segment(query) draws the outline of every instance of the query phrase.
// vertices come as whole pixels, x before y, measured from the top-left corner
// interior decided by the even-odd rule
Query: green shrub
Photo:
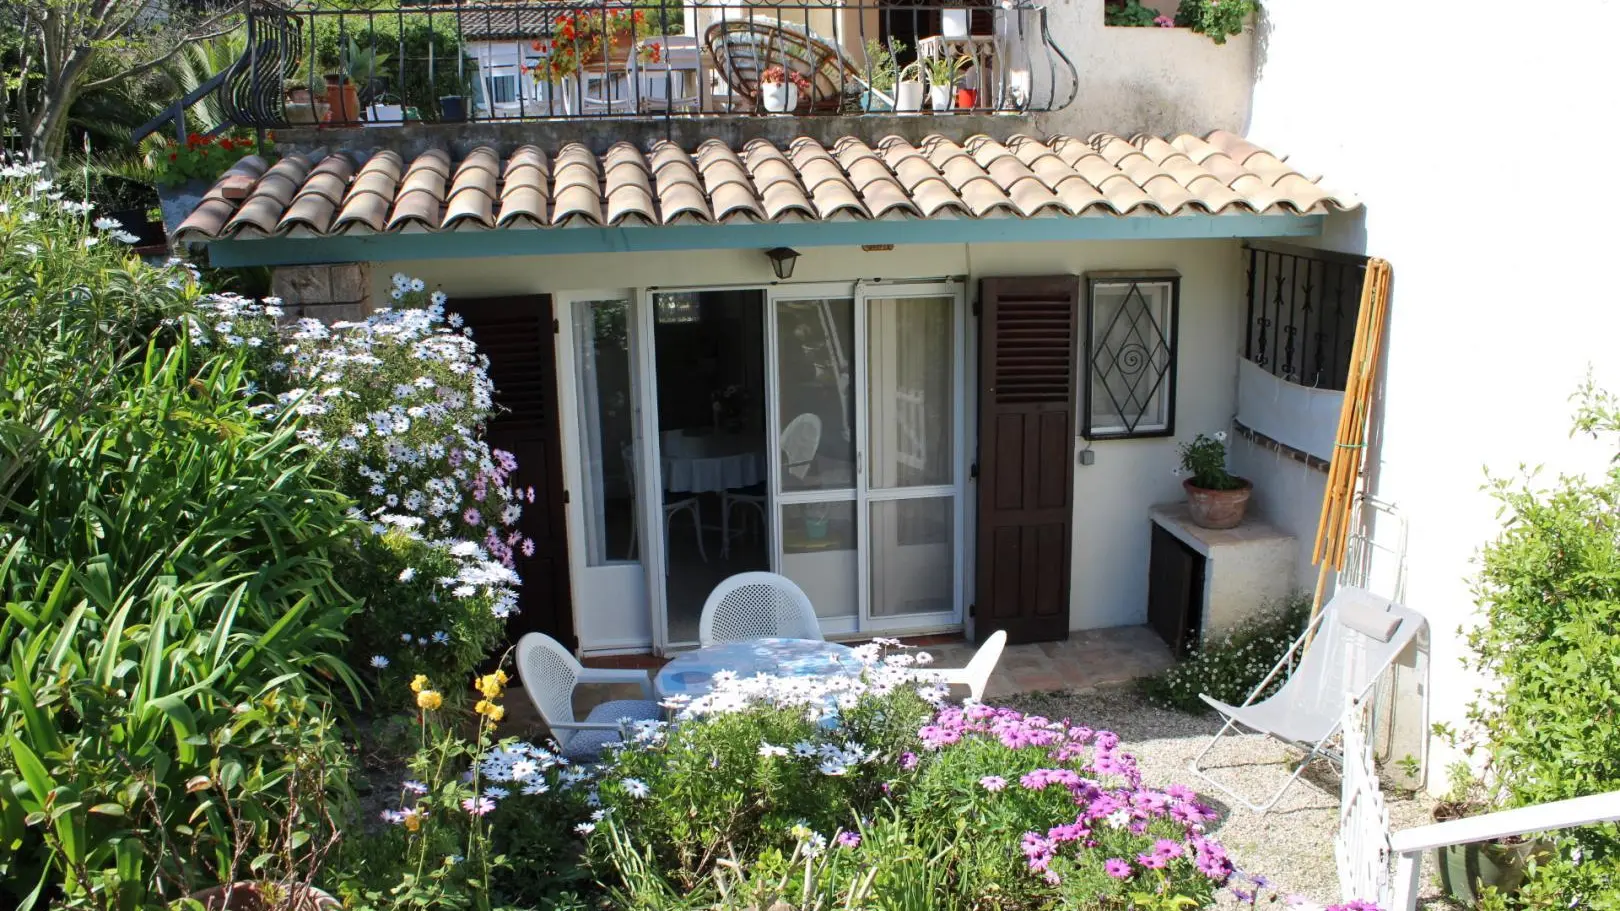
[[[1155,25],[1159,15],[1157,10],[1144,6],[1137,0],[1122,0],[1122,2],[1110,2],[1105,8],[1105,24],[1109,26],[1128,27],[1150,27]]]
[[[418,108],[425,119],[437,119],[440,97],[467,94],[476,80],[479,65],[470,58],[460,62],[462,48],[454,12],[405,14],[352,12],[344,15],[314,15],[313,44],[306,48],[297,68],[300,74],[316,87],[325,73],[338,72],[343,53],[351,41],[368,53],[374,46],[381,60],[375,75],[383,81],[387,94],[400,98],[405,106]]]
[[[1174,18],[1174,24],[1207,35],[1216,45],[1224,44],[1229,37],[1241,34],[1247,20],[1259,7],[1257,0],[1181,0]]]
[[[119,249],[120,230],[95,227],[90,214],[29,168],[0,166],[0,344],[0,439],[6,470],[0,501],[0,645],[0,895],[28,905],[133,909],[149,907],[229,874],[240,850],[288,819],[288,764],[306,753],[306,733],[324,724],[321,706],[358,683],[338,654],[353,601],[332,582],[329,548],[354,530],[347,500],[321,478],[291,419],[267,424],[251,411],[252,391],[243,353],[198,351],[177,325],[196,298],[195,283],[181,268],[149,268]],[[345,781],[337,739],[320,746],[334,787]]]
[[[1478,624],[1468,633],[1473,668],[1497,683],[1481,690],[1469,713],[1482,739],[1497,786],[1508,806],[1524,806],[1620,789],[1620,568],[1620,467],[1619,463],[1600,478],[1563,477],[1545,486],[1532,479],[1491,479],[1490,488],[1506,520],[1502,532],[1482,553],[1476,594],[1481,610]],[[1534,870],[1518,902],[1529,908],[1620,909],[1620,832],[1613,824],[1568,831],[1559,837],[1556,859]],[[1587,385],[1582,396],[1576,428],[1612,440],[1620,428],[1616,399]]]
[[[1159,674],[1142,680],[1139,685],[1146,698],[1156,706],[1197,714],[1211,711],[1210,707],[1199,698],[1201,693],[1233,705],[1241,705],[1284,655],[1303,630],[1309,618],[1311,595],[1301,591],[1283,602],[1269,605],[1217,639],[1204,643],[1186,659]],[[1280,675],[1263,696],[1275,691],[1284,678]]]

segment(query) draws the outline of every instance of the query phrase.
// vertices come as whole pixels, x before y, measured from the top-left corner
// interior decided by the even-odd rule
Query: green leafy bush
[[[1105,6],[1105,24],[1109,26],[1124,27],[1148,27],[1156,25],[1160,16],[1157,10],[1144,6],[1137,0],[1120,0],[1120,2],[1111,2]]]
[[[1472,667],[1496,683],[1481,690],[1469,713],[1488,755],[1494,786],[1508,806],[1524,806],[1620,789],[1620,582],[1620,467],[1619,463],[1600,478],[1562,477],[1550,484],[1539,484],[1533,476],[1515,480],[1495,478],[1489,484],[1505,518],[1503,531],[1482,553],[1476,592],[1482,615],[1468,634]],[[1558,838],[1556,858],[1534,869],[1517,902],[1528,908],[1620,909],[1620,830],[1611,824],[1568,831]],[[1620,430],[1620,410],[1614,397],[1588,385],[1581,397],[1576,428],[1613,441]]]
[[[1175,15],[1175,24],[1206,35],[1217,44],[1224,44],[1229,37],[1241,34],[1248,19],[1259,7],[1257,0],[1181,0]]]
[[[1138,684],[1148,700],[1159,707],[1199,714],[1212,710],[1200,698],[1200,692],[1233,705],[1241,705],[1287,652],[1303,630],[1309,618],[1311,595],[1301,591],[1283,602],[1269,605],[1220,637],[1204,643],[1187,659],[1156,675],[1143,680]],[[1280,675],[1262,696],[1271,694],[1284,678]]]
[[[0,644],[0,895],[25,905],[134,909],[163,903],[230,874],[247,839],[241,829],[270,830],[288,819],[287,765],[304,752],[305,732],[324,724],[321,705],[356,692],[357,679],[338,655],[353,602],[332,580],[330,548],[354,529],[347,500],[321,478],[291,419],[267,423],[252,412],[253,393],[243,353],[200,351],[178,327],[198,292],[183,268],[150,268],[117,249],[121,230],[96,226],[89,213],[28,167],[0,167],[0,375],[8,394],[0,403],[0,439],[6,466],[0,502]],[[333,787],[343,782],[340,740],[323,747]]]
[[[375,48],[380,58],[374,76],[382,81],[385,93],[400,98],[405,106],[418,108],[424,118],[436,120],[440,97],[467,94],[467,87],[476,81],[478,66],[474,59],[459,60],[463,53],[455,13],[370,14],[355,11],[344,15],[318,15],[313,17],[313,41],[299,61],[299,71],[317,89],[324,74],[338,72],[351,41],[365,54]]]
[[[532,554],[534,545],[517,528],[524,504],[533,500],[532,488],[521,492],[507,483],[517,464],[512,454],[489,448],[482,435],[495,407],[486,361],[456,314],[445,314],[445,295],[427,291],[423,282],[397,275],[390,295],[397,308],[382,308],[360,321],[326,324],[306,318],[289,327],[274,324],[280,307],[225,295],[213,296],[191,329],[198,342],[254,353],[260,376],[275,399],[260,409],[268,421],[297,416],[300,439],[357,504],[355,515],[372,530],[343,549],[339,575],[347,589],[367,594],[367,608],[352,621],[353,661],[373,668],[385,699],[398,696],[418,672],[440,679],[465,679],[499,642],[506,617],[517,608],[517,556]]]

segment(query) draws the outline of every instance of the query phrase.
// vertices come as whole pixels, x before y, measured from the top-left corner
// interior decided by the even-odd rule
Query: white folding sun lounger
[[[1203,780],[1258,813],[1271,810],[1314,758],[1322,756],[1339,763],[1342,759],[1325,745],[1340,729],[1347,696],[1362,702],[1383,674],[1427,624],[1422,614],[1361,588],[1349,587],[1339,590],[1242,706],[1232,706],[1202,694],[1201,698],[1226,717],[1225,725],[1192,761],[1191,770]],[[1208,775],[1200,764],[1223,736],[1239,725],[1302,748],[1308,753],[1285,784],[1263,804],[1254,803]],[[1273,695],[1260,701],[1256,699],[1303,649],[1298,665]]]

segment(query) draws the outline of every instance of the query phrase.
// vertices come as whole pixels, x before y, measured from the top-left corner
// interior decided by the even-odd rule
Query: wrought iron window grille
[[[1177,327],[1179,320],[1179,273],[1165,271],[1086,274],[1086,379],[1083,397],[1081,436],[1090,440],[1159,437],[1174,435]],[[1117,300],[1117,307],[1103,309]],[[1114,420],[1099,420],[1103,416],[1112,416]]]
[[[1246,324],[1245,358],[1269,373],[1290,383],[1319,389],[1343,391],[1347,376],[1367,258],[1276,243],[1250,242],[1245,248],[1248,255],[1248,300]]]

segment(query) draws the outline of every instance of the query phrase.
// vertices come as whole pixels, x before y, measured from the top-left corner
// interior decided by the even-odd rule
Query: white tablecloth
[[[760,449],[762,440],[738,434],[713,434],[693,436],[672,432],[661,436],[661,463],[663,487],[666,492],[715,492],[752,486],[764,481],[764,463]]]
[[[769,638],[749,641],[722,643],[677,655],[655,677],[655,687],[661,698],[673,695],[698,696],[706,694],[712,689],[712,678],[719,670],[730,670],[743,677],[764,673],[779,676],[825,676],[860,673],[862,665],[851,649],[841,644],[814,640]]]

